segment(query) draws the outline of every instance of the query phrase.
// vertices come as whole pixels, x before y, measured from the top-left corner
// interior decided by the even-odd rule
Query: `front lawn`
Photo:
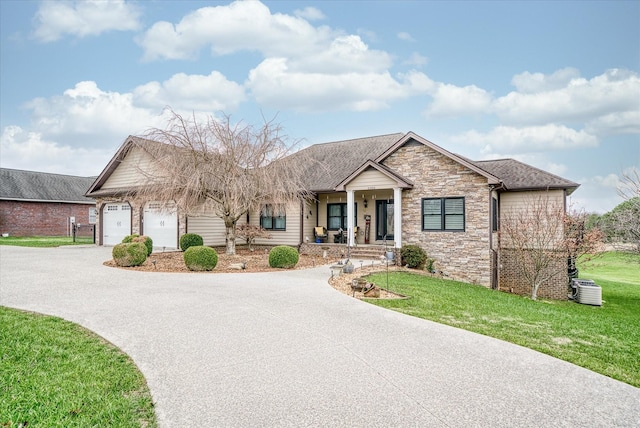
[[[8,245],[30,247],[56,247],[66,245],[80,245],[93,244],[93,237],[76,237],[76,242],[73,242],[72,237],[45,237],[41,236],[27,237],[18,237],[10,236],[8,237],[0,237],[0,245]]]
[[[130,358],[112,345],[79,326],[56,317],[46,316],[0,307],[0,427],[146,427],[151,428],[157,426],[152,400],[144,378]]]
[[[369,300],[370,303],[408,314],[472,331],[528,347],[636,386],[640,387],[640,271],[640,257],[633,258],[617,253],[608,253],[599,258],[579,264],[581,278],[595,280],[602,288],[603,307],[597,307],[578,304],[571,301],[531,300],[527,298],[464,283],[403,272],[389,273],[389,289],[411,297],[407,300]],[[382,287],[387,287],[386,273],[378,273],[371,276],[371,281]]]

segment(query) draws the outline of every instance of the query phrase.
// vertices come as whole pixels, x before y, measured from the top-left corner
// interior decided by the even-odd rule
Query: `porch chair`
[[[314,231],[315,242],[326,242],[327,238],[328,238],[327,229],[324,227],[316,227],[315,226]]]

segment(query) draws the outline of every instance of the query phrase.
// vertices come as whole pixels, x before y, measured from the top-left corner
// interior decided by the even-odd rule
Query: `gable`
[[[143,152],[139,147],[132,147],[102,185],[101,189],[105,190],[107,189],[130,188],[139,185],[145,181],[148,174],[153,173],[153,168],[150,157]]]

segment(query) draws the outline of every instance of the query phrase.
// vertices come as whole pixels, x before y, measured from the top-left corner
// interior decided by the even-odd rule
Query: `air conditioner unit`
[[[582,280],[574,279],[572,281],[574,286],[577,287],[577,294],[576,299],[578,303],[583,304],[599,306],[603,305],[602,304],[602,290],[600,286],[596,285],[593,281],[587,280]]]

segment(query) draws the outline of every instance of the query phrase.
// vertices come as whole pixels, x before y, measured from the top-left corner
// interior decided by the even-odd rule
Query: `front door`
[[[393,200],[385,201],[387,200],[376,200],[376,240],[394,240],[394,204]]]

